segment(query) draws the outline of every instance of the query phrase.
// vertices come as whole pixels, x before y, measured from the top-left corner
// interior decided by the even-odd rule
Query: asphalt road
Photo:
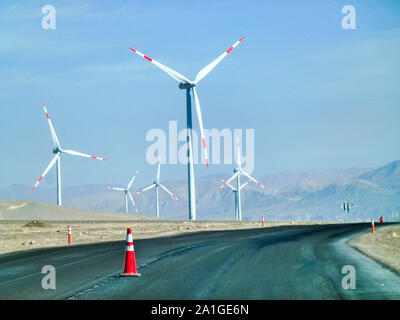
[[[140,240],[135,241],[136,257],[141,278],[122,278],[118,276],[123,267],[124,253],[124,241],[43,249],[0,255],[0,299],[400,299],[400,276],[346,245],[348,238],[370,229],[370,224],[345,224],[338,225],[299,226],[191,233],[177,236]],[[41,272],[43,265],[53,265],[56,270],[56,290],[44,290],[40,284],[44,276]],[[341,271],[344,265],[353,265],[356,271],[356,289],[344,290],[341,285],[344,275]]]

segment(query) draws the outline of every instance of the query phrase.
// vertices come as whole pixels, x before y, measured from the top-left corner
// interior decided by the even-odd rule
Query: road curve
[[[227,231],[216,231],[192,233],[177,236],[135,240],[136,257],[141,278],[122,278],[118,276],[123,267],[124,253],[124,242],[120,241],[42,249],[0,255],[0,299],[400,299],[400,276],[346,245],[348,239],[371,228],[369,224],[340,224],[336,225],[296,226]],[[41,272],[43,265],[53,265],[56,270],[56,290],[44,290],[40,284],[44,276]],[[341,283],[344,276],[341,272],[344,265],[353,265],[356,271],[356,289],[343,290]]]

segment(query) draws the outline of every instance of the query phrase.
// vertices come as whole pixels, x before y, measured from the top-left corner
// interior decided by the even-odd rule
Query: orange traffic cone
[[[72,244],[72,231],[71,226],[68,226],[68,244]]]
[[[137,271],[135,256],[133,241],[132,236],[131,228],[127,228],[127,235],[125,251],[125,257],[124,270],[123,274],[120,275],[122,276],[140,276],[140,275]]]

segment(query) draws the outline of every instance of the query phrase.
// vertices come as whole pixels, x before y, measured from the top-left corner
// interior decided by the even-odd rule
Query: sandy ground
[[[32,220],[55,221],[109,221],[144,220],[151,219],[153,218],[138,214],[126,214],[111,212],[94,212],[72,209],[65,207],[59,207],[53,204],[30,200],[0,200],[0,220],[14,220],[28,221]]]
[[[374,234],[370,231],[357,238],[350,240],[349,244],[360,251],[390,268],[400,274],[400,225],[390,225],[392,226],[383,227],[376,229]]]
[[[72,228],[72,234],[73,244],[89,243],[93,243],[101,241],[125,240],[127,227],[132,227],[133,239],[139,239],[178,234],[188,232],[192,232],[210,230],[229,230],[249,228],[261,228],[261,221],[243,221],[239,222],[233,221],[159,221],[99,222],[64,222],[56,221],[32,223],[31,221],[6,221],[4,220],[0,222],[0,254],[15,251],[46,247],[67,245],[67,229],[69,224]],[[265,222],[265,227],[269,227],[283,225],[288,225],[293,224],[290,222]]]
[[[261,221],[178,221],[158,220],[147,216],[135,214],[124,214],[101,212],[90,212],[61,207],[52,204],[29,200],[7,201],[3,199],[0,203],[0,254],[16,251],[47,247],[67,245],[67,229],[70,224],[72,228],[72,234],[73,244],[92,243],[102,241],[125,240],[127,227],[131,227],[134,239],[139,239],[172,235],[183,233],[210,230],[229,230],[261,227]],[[299,224],[295,222],[266,222],[264,227]],[[318,222],[310,222],[307,224],[315,224]]]

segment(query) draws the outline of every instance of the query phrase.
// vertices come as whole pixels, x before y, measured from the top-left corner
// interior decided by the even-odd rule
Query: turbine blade
[[[229,183],[228,182],[228,186],[231,187],[232,190],[236,191],[238,190],[234,187]]]
[[[137,170],[130,181],[127,187],[128,191],[129,190],[133,183],[135,179],[139,172],[139,169],[137,169]]]
[[[208,157],[207,150],[204,133],[203,123],[200,104],[198,97],[197,92],[195,87],[192,88],[194,95],[195,101],[195,105],[199,122],[200,131],[201,135],[202,142],[204,154],[207,166],[207,169],[209,166],[209,162]]]
[[[236,188],[229,183],[227,183],[223,178],[222,180],[224,184],[224,187],[226,185],[232,189],[234,191],[236,191]],[[220,190],[223,188],[219,187],[218,190]]]
[[[174,199],[178,201],[180,201],[180,199],[167,189],[164,185],[160,184],[158,185],[161,186],[169,195],[170,193],[170,196]]]
[[[33,190],[35,189],[46,175],[48,172],[54,165],[60,156],[60,152],[58,152],[53,158],[45,170],[36,183],[32,189]]]
[[[137,214],[138,212],[138,210],[132,196],[130,192],[128,190],[128,194],[131,201],[136,212]]]
[[[60,149],[61,149],[59,141],[54,128],[51,120],[46,107],[43,101],[42,104],[47,118],[51,133],[52,138],[55,145],[56,146]]]
[[[209,64],[201,70],[200,71],[196,76],[195,80],[195,84],[196,84],[201,80],[217,66],[227,55],[229,53],[244,39],[244,36],[239,40],[227,50],[216,59]]]
[[[241,155],[240,148],[239,140],[237,137],[237,163],[239,167],[240,170],[242,167]]]
[[[248,180],[247,182],[240,186],[240,189],[244,188],[251,180]]]
[[[155,187],[156,185],[156,183],[154,183],[144,188],[139,190],[139,191],[134,193],[134,195],[140,194],[146,191]]]
[[[160,171],[161,159],[159,157],[158,163],[157,175],[156,177],[158,183],[160,179]]]
[[[239,171],[237,172],[230,178],[226,181],[224,181],[223,185],[218,188],[218,190],[222,190],[224,187],[228,185],[230,181],[232,181],[235,177],[236,179],[236,177],[239,173]]]
[[[107,189],[118,191],[125,191],[125,189],[124,188],[114,187],[107,187]]]
[[[71,150],[62,150],[62,152],[72,155],[85,157],[95,159],[106,161],[107,161],[107,159],[99,157],[86,154]]]
[[[173,78],[179,82],[184,83],[192,83],[191,81],[179,73],[164,65],[153,59],[130,47],[128,48],[140,56],[144,58],[165,72]]]
[[[252,177],[246,172],[242,170],[241,173],[246,176],[251,180],[257,184],[264,189],[266,189],[264,185],[263,185],[258,181]]]

